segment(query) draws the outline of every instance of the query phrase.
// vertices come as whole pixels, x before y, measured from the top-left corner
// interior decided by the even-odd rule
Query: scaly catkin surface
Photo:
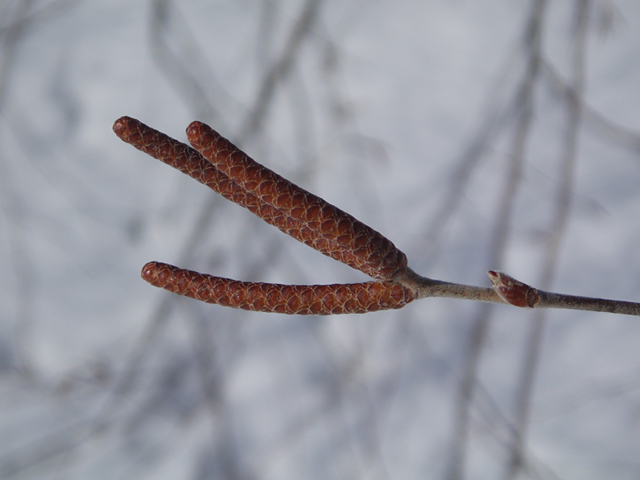
[[[380,268],[381,263],[367,261],[333,239],[311,228],[300,219],[296,219],[289,215],[287,210],[279,209],[272,205],[264,203],[263,199],[247,191],[244,186],[236,183],[204,157],[196,150],[130,117],[122,117],[114,123],[113,129],[117,136],[127,143],[157,159],[175,168],[208,186],[228,199],[246,208],[270,224],[296,239],[332,258],[361,271],[374,278],[387,279],[394,276],[406,266],[406,257],[399,251],[390,256],[388,246],[375,237],[372,240],[388,250],[385,258],[395,256],[397,267],[392,269],[390,261],[382,262],[384,269]],[[227,141],[234,151],[246,156]],[[371,252],[367,258],[376,257]]]
[[[316,285],[289,285],[243,282],[199,273],[158,262],[150,262],[143,267],[141,275],[143,279],[155,286],[185,296],[208,303],[254,311],[301,315],[328,315],[371,312],[382,310],[402,308],[414,299],[413,293],[408,289],[394,282],[369,282],[354,284]]]
[[[390,240],[345,212],[330,204],[321,198],[290,182],[274,172],[256,162],[208,126],[200,122],[192,122],[187,129],[187,136],[191,144],[216,167],[245,190],[257,196],[262,203],[272,206],[282,212],[288,217],[299,221],[318,233],[325,239],[353,253],[360,263],[356,268],[375,278],[390,280],[402,273],[407,265],[407,257]]]

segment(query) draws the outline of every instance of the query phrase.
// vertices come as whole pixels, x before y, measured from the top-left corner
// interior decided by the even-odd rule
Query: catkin
[[[141,275],[149,283],[177,294],[208,303],[254,311],[298,315],[328,315],[372,312],[382,310],[402,308],[416,298],[410,290],[394,282],[370,282],[351,284],[317,285],[290,285],[244,282],[199,273],[158,262],[150,262],[143,267]]]
[[[232,169],[235,177],[230,176],[196,150],[130,117],[122,117],[114,123],[114,131],[119,138],[155,158],[177,169],[209,187],[226,198],[242,206],[285,233],[328,256],[361,271],[374,278],[389,280],[393,278],[407,266],[406,256],[396,248],[390,241],[344,212],[285,180],[253,161],[229,142],[210,130],[233,157],[248,159],[253,167],[258,166],[266,176],[257,188],[245,175],[242,182],[238,180],[237,168]],[[302,204],[307,206],[306,215],[301,215],[298,199],[302,195],[308,198]],[[268,202],[267,189],[281,197],[276,201]],[[324,216],[317,213],[319,205],[325,210]],[[224,153],[219,149],[216,159],[224,157]],[[345,238],[349,236],[354,237],[349,241]],[[208,141],[209,135],[201,140]],[[328,217],[323,222],[318,219]],[[211,153],[211,146],[206,150]]]
[[[329,256],[337,246],[353,254],[355,258],[349,265],[378,279],[391,280],[403,272],[407,265],[407,258],[392,242],[378,232],[319,197],[290,182],[271,170],[256,162],[208,126],[200,122],[192,122],[187,129],[187,137],[192,145],[210,162],[244,190],[256,196],[263,204],[272,206],[290,218],[301,222],[328,242],[315,248]]]

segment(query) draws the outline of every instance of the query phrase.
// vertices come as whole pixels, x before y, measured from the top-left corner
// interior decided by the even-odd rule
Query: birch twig
[[[508,304],[525,308],[561,308],[598,311],[640,316],[640,303],[628,302],[557,294],[535,289],[503,273],[488,271],[494,287],[479,287],[441,281],[420,276],[407,266],[407,258],[391,241],[364,223],[256,162],[208,126],[200,122],[194,122],[187,128],[187,135],[194,149],[129,117],[122,117],[114,123],[114,132],[124,141],[188,175],[250,211],[287,234],[324,254],[363,272],[379,281],[351,284],[313,285],[290,285],[244,282],[204,274],[157,262],[150,262],[143,267],[142,277],[151,284],[175,293],[209,303],[255,311],[291,314],[321,314],[365,313],[380,310],[401,308],[417,298],[442,297]]]

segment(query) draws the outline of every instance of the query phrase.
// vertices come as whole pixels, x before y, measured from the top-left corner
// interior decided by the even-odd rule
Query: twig
[[[531,287],[501,272],[490,271],[489,275],[498,293],[506,302],[519,307],[568,309],[603,312],[640,316],[640,303],[570,295],[548,292]]]
[[[440,281],[420,276],[408,267],[406,256],[385,237],[345,212],[283,178],[250,158],[227,140],[201,122],[193,122],[187,130],[187,136],[197,151],[129,117],[122,117],[114,123],[114,132],[124,141],[205,184],[228,199],[237,203],[294,238],[333,258],[383,281],[348,284],[318,285],[288,285],[244,282],[202,274],[157,262],[150,262],[143,268],[142,277],[153,285],[202,301],[254,311],[294,314],[322,314],[363,313],[387,309],[401,308],[415,299],[431,297],[456,298],[534,308],[566,308],[640,315],[640,304],[555,294],[537,290],[502,273],[488,272],[495,288],[478,287]]]

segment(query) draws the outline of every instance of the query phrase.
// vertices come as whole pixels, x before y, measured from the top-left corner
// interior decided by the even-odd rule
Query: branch
[[[311,285],[291,285],[245,282],[203,274],[157,262],[150,262],[143,267],[142,277],[151,284],[178,294],[209,303],[255,311],[303,315],[308,314],[325,315],[349,313],[365,313],[381,310],[401,308],[415,299],[434,297],[456,298],[534,308],[563,308],[600,311],[640,316],[640,303],[635,303],[556,294],[535,289],[505,274],[493,271],[488,272],[494,288],[463,285],[422,277],[408,267],[406,255],[384,236],[340,209],[296,185],[256,162],[205,124],[195,121],[187,128],[187,136],[194,149],[129,117],[122,117],[115,122],[113,128],[117,136],[138,149],[192,177],[228,199],[242,206],[285,233],[328,256],[363,272],[378,280],[353,284]]]
[[[536,289],[513,278],[502,272],[488,271],[490,278],[497,292],[506,302],[519,307],[568,309],[603,312],[640,316],[640,303],[571,295],[559,294]]]

